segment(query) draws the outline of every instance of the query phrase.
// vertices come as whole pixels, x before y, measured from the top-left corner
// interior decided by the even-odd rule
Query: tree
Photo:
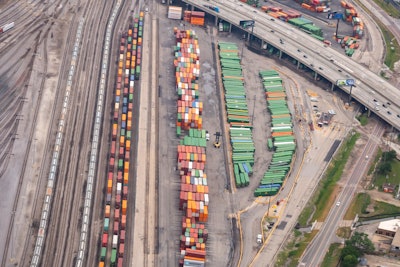
[[[369,239],[367,234],[363,233],[355,232],[353,236],[348,240],[346,241],[346,245],[349,245],[354,247],[358,249],[361,253],[362,254],[366,253],[370,253],[374,251],[374,246],[371,240]]]
[[[348,255],[344,257],[342,262],[342,266],[347,267],[353,267],[357,266],[358,262],[357,257],[353,255]]]
[[[391,172],[392,168],[391,163],[386,161],[385,162],[381,162],[378,166],[378,173],[385,175]]]
[[[396,151],[392,150],[385,152],[382,153],[382,159],[384,159],[384,161],[389,161],[389,162],[396,158]]]

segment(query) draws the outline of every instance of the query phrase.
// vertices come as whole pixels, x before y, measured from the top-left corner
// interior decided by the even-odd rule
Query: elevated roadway
[[[182,0],[193,7],[204,11],[216,17],[216,23],[221,19],[230,23],[234,26],[239,27],[240,20],[255,20],[255,25],[253,31],[253,35],[267,44],[272,46],[280,50],[281,54],[283,53],[295,59],[332,83],[332,89],[338,80],[347,79],[354,79],[355,83],[353,87],[347,86],[340,86],[341,89],[350,94],[350,92],[352,97],[375,113],[388,123],[400,131],[400,109],[398,89],[377,74],[373,72],[339,52],[333,49],[290,24],[284,22],[273,18],[265,13],[239,1],[226,0],[216,1],[211,0],[207,1],[203,0]],[[218,7],[219,13],[205,6],[205,5]],[[247,32],[251,32],[251,29],[246,29]]]

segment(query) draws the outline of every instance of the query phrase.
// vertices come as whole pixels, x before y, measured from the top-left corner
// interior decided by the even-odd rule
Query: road
[[[289,24],[272,18],[266,14],[238,1],[233,1],[223,0],[218,2],[213,0],[207,1],[201,0],[197,1],[189,0],[184,1],[214,15],[219,15],[217,16],[237,26],[241,20],[255,20],[254,34],[255,36],[280,49],[284,53],[298,60],[334,84],[340,79],[354,78],[356,84],[351,88],[343,86],[340,88],[349,93],[352,88],[352,97],[362,104],[368,107],[384,120],[398,129],[400,129],[400,108],[397,88],[375,73],[355,62],[350,58],[329,47],[325,47],[323,43],[313,38]],[[374,99],[381,104],[391,103],[386,108],[379,111],[375,109],[376,105]],[[217,13],[203,6],[212,4],[219,7],[219,12]]]
[[[379,124],[377,124],[370,135],[367,143],[355,166],[354,166],[348,179],[344,184],[342,190],[337,198],[337,201],[331,209],[326,219],[318,233],[306,249],[300,261],[300,266],[311,266],[309,267],[317,266],[321,263],[331,243],[337,241],[336,232],[339,224],[352,201],[357,189],[357,187],[360,181],[364,176],[368,169],[371,157],[365,158],[369,155],[374,155],[378,147],[377,140],[380,140],[384,132],[384,127]]]

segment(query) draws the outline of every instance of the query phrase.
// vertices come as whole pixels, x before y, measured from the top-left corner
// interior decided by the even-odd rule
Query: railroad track
[[[97,44],[102,43],[107,22],[105,18],[109,16],[113,5],[112,1],[104,2],[101,6],[97,1],[92,1],[87,4],[83,15],[85,19],[85,26],[83,31],[81,53],[77,61],[77,69],[75,81],[72,86],[71,112],[67,119],[67,128],[63,148],[63,154],[61,158],[57,188],[54,197],[51,220],[49,226],[48,234],[42,262],[49,266],[70,266],[74,264],[80,234],[83,198],[85,192],[89,153],[91,144],[91,132],[95,108],[93,99],[96,99],[99,80],[98,75],[102,50]]]
[[[7,78],[1,80],[9,86],[2,86],[0,106],[4,107],[1,112],[1,116],[0,139],[3,148],[0,152],[1,161],[0,168],[0,177],[2,177],[7,169],[8,165],[15,141],[19,125],[19,121],[23,119],[23,115],[18,114],[23,110],[24,104],[27,100],[26,95],[28,87],[28,83],[33,71],[32,66],[35,61],[34,55],[40,50],[44,49],[44,61],[41,81],[36,88],[38,91],[38,102],[40,102],[47,72],[47,64],[46,39],[50,29],[50,26],[46,26],[32,36],[26,35],[22,39],[21,45],[29,48],[19,58],[16,50],[21,49],[20,45],[6,51],[3,47],[1,50],[2,60],[7,60],[8,71],[1,70],[2,76]],[[15,214],[16,213],[22,184],[24,180],[25,171],[27,167],[28,156],[31,149],[34,131],[34,126],[37,119],[39,109],[39,105],[35,105],[33,111],[29,110],[32,115],[29,122],[30,126],[27,134],[22,134],[27,140],[21,160],[21,170],[12,206],[12,211],[5,238],[4,249],[2,252],[2,260],[1,264],[3,267],[8,259],[8,255],[11,236],[13,231]]]

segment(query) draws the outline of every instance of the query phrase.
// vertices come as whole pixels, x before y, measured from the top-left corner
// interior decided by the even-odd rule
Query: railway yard
[[[261,56],[248,48],[241,29],[221,33],[211,17],[205,16],[205,26],[190,25],[187,21],[167,19],[168,5],[157,0],[67,1],[26,0],[0,1],[0,69],[0,176],[2,201],[0,205],[0,266],[161,266],[273,266],[279,253],[340,144],[360,125],[355,118],[362,107],[356,103],[347,104],[348,95],[339,90],[332,90],[325,80],[313,80],[307,69],[299,69],[275,56]],[[385,48],[374,36],[379,32],[371,27],[369,39],[375,39],[373,43],[363,42],[352,57],[376,72],[380,69],[370,62],[380,62]],[[359,143],[364,157],[376,153],[386,126],[378,117],[372,115],[364,142]],[[349,205],[359,182],[372,160],[358,162],[343,183],[349,188],[340,194],[342,206]],[[326,231],[303,256],[304,266],[319,266],[319,259],[307,258],[319,249],[324,250],[321,239],[331,240],[333,231],[345,213],[344,209],[333,214]],[[270,230],[261,231],[264,217],[276,223]],[[329,115],[330,121],[318,126],[321,114]],[[334,29],[326,24],[325,28],[331,35]],[[332,49],[342,49],[338,44],[332,44]],[[352,31],[343,26],[342,32]],[[181,1],[175,4],[188,7]]]

